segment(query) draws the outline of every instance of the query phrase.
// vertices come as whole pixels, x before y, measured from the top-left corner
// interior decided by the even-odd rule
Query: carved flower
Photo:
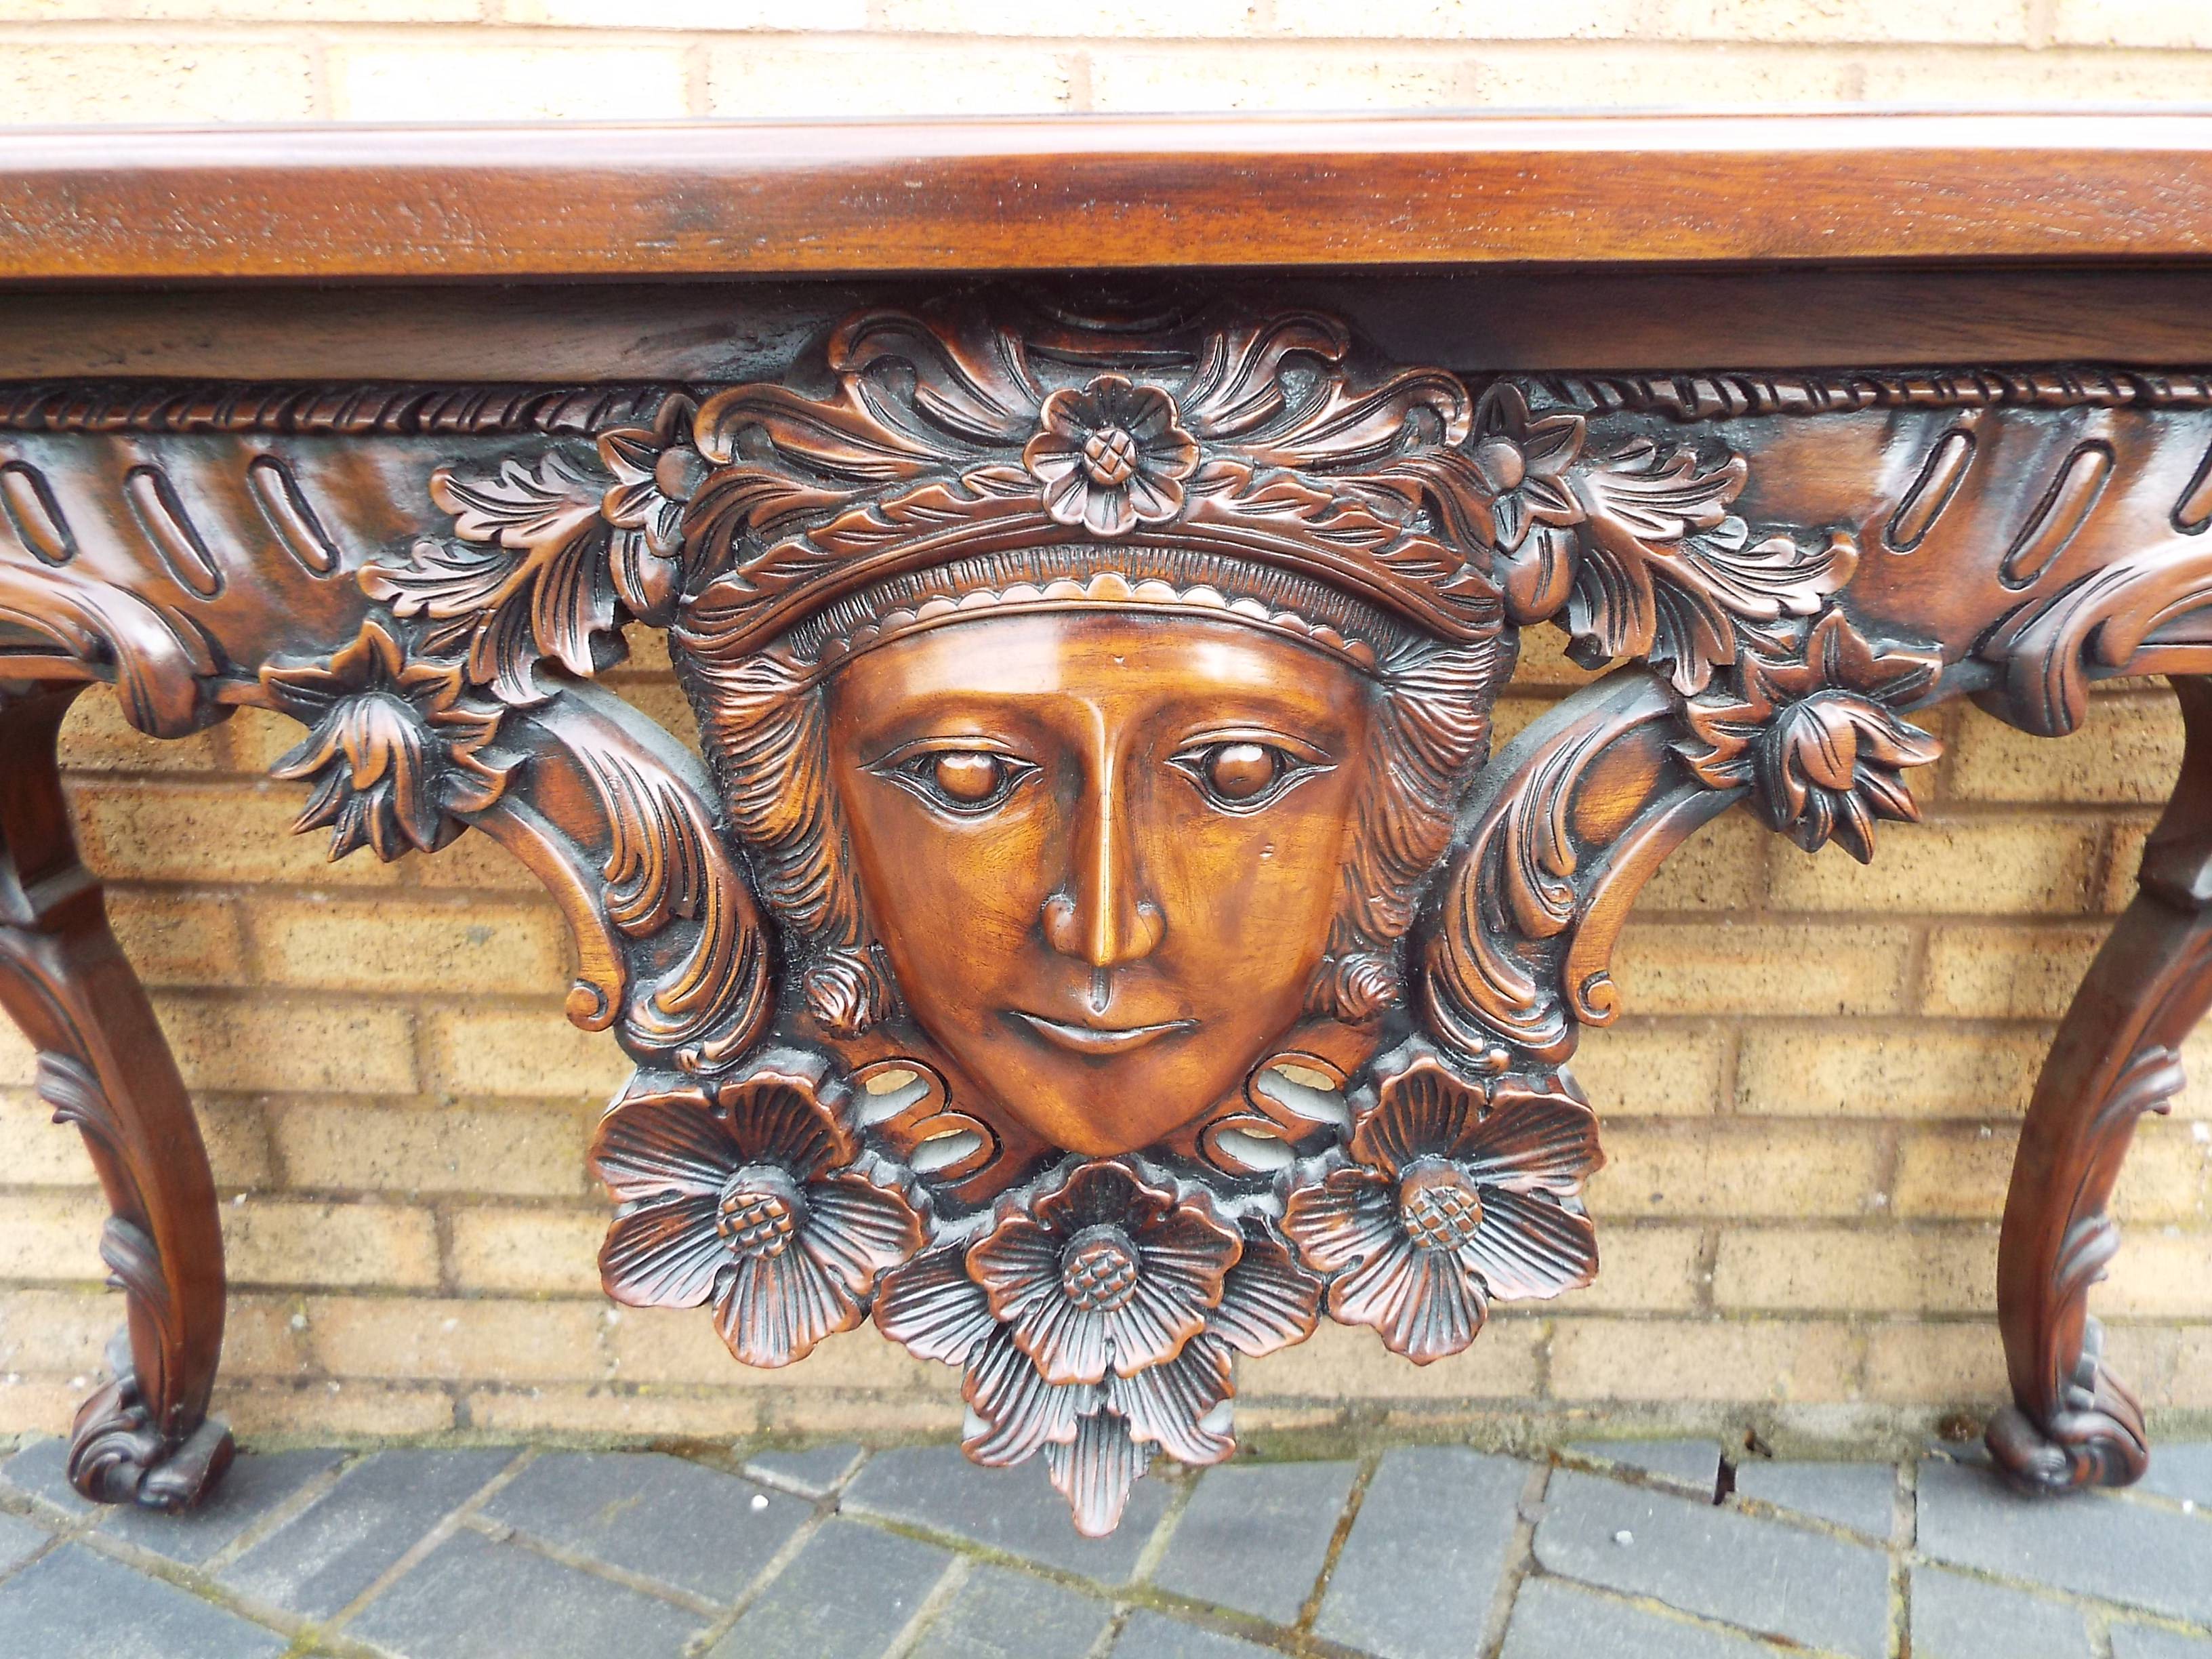
[[[694,406],[688,398],[672,396],[662,403],[650,428],[617,428],[601,433],[597,442],[601,459],[616,481],[605,493],[599,511],[614,532],[610,550],[611,572],[623,604],[644,622],[660,627],[672,622],[676,581],[684,541],[682,521],[685,507],[710,470],[690,440]]]
[[[368,844],[388,861],[410,846],[431,852],[450,842],[465,826],[453,814],[483,811],[497,801],[517,761],[488,762],[478,753],[495,737],[501,711],[467,699],[462,665],[409,658],[404,645],[379,619],[365,620],[356,638],[323,665],[291,668],[264,666],[260,676],[264,690],[278,707],[312,726],[309,736],[271,767],[279,779],[313,778],[316,787],[294,830],[331,825],[333,860]]]
[[[1307,1265],[1328,1277],[1328,1310],[1338,1322],[1374,1326],[1389,1348],[1421,1364],[1463,1351],[1482,1327],[1491,1300],[1547,1297],[1589,1283],[1597,1269],[1594,1229],[1575,1198],[1601,1161],[1595,1115],[1582,1102],[1502,1079],[1490,1097],[1425,1054],[1382,1085],[1379,1103],[1360,1123],[1348,1147],[1353,1161],[1289,1194],[1283,1225]]]
[[[1083,389],[1062,388],[1047,397],[1040,410],[1041,428],[1022,452],[1024,465],[1043,483],[1043,503],[1053,520],[1103,538],[1121,537],[1139,524],[1160,524],[1173,519],[1183,507],[1182,479],[1197,465],[1197,442],[1179,424],[1172,397],[1157,386],[1135,385],[1119,374],[1101,374]]]
[[[878,1274],[912,1256],[923,1240],[921,1218],[905,1197],[852,1167],[861,1148],[842,1114],[842,1087],[823,1084],[824,1066],[813,1057],[788,1052],[768,1056],[757,1069],[706,1096],[696,1092],[638,1095],[618,1102],[598,1126],[590,1166],[621,1205],[599,1257],[607,1294],[631,1306],[696,1307],[713,1298],[717,1327],[738,1360],[771,1368],[799,1361],[825,1337],[859,1325]]]
[[[1678,743],[1675,748],[1702,781],[1713,789],[1749,787],[1771,825],[1812,852],[1832,838],[1863,863],[1871,858],[1875,820],[1918,821],[1919,810],[1901,775],[1904,769],[1929,763],[1942,753],[1940,741],[1905,722],[1888,706],[1911,702],[1931,686],[1941,664],[1936,654],[1902,649],[1879,651],[1854,630],[1840,611],[1831,610],[1811,630],[1798,657],[1778,658],[1746,647],[1738,653],[1735,691],[1719,689],[1687,701],[1683,712],[1701,744]]]
[[[1583,416],[1570,413],[1550,415],[1532,422],[1522,392],[1503,380],[1486,390],[1477,406],[1466,451],[1488,495],[1497,548],[1508,554],[1517,551],[1534,524],[1563,528],[1582,522],[1586,513],[1564,479],[1567,470],[1580,453],[1585,427]]]
[[[1319,1285],[1297,1268],[1283,1243],[1255,1219],[1240,1227],[1220,1218],[1205,1194],[1180,1195],[1124,1159],[1076,1164],[1029,1197],[1003,1199],[990,1231],[964,1250],[951,1245],[920,1256],[886,1277],[875,1311],[878,1328],[918,1356],[966,1367],[963,1392],[970,1411],[963,1448],[978,1463],[1007,1467],[1042,1450],[1053,1483],[1068,1498],[1078,1530],[1092,1537],[1110,1532],[1156,1448],[1193,1465],[1216,1462],[1231,1454],[1231,1353],[1265,1354],[1309,1335],[1318,1315]]]

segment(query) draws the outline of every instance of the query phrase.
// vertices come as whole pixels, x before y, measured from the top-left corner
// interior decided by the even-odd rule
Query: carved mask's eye
[[[1254,738],[1234,738],[1186,750],[1173,757],[1170,763],[1191,778],[1212,806],[1228,812],[1251,812],[1269,805],[1303,777],[1327,769],[1322,759],[1295,753],[1282,745]]]
[[[1029,763],[1003,754],[984,750],[941,749],[910,752],[874,769],[940,810],[963,815],[987,813],[1002,804],[1023,778],[1036,769]]]

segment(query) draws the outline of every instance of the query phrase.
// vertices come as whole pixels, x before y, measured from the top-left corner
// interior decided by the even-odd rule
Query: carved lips
[[[1011,1018],[1056,1046],[1079,1054],[1108,1056],[1130,1052],[1165,1036],[1196,1030],[1197,1022],[1187,1019],[1123,1028],[1097,1028],[1057,1021],[1021,1010],[1013,1010]]]

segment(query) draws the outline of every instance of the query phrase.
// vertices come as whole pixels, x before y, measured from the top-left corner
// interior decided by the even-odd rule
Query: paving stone
[[[756,1453],[746,1460],[745,1471],[813,1498],[826,1496],[860,1454],[862,1447],[848,1442],[795,1451],[769,1449]]]
[[[1517,1501],[1531,1472],[1527,1465],[1462,1448],[1402,1447],[1383,1454],[1334,1570],[1315,1627],[1316,1634],[1391,1659],[1460,1659],[1478,1650],[1516,1528]]]
[[[32,1442],[0,1466],[0,1473],[15,1490],[41,1499],[73,1516],[84,1516],[98,1507],[82,1498],[70,1485],[65,1474],[68,1442],[57,1437]]]
[[[2136,1489],[2177,1499],[2184,1499],[2212,1509],[2212,1443],[2159,1443],[2153,1445],[2148,1470]]]
[[[1203,1628],[1175,1620],[1148,1610],[1139,1610],[1131,1618],[1111,1652],[1113,1659],[1278,1659],[1275,1650]]]
[[[1292,1623],[1315,1586],[1358,1468],[1353,1462],[1338,1462],[1235,1465],[1211,1468],[1200,1480],[1151,1582],[1167,1590],[1255,1614],[1286,1626]]]
[[[447,1451],[389,1451],[374,1455],[347,1471],[334,1487],[222,1571],[220,1579],[240,1591],[315,1620],[329,1619],[361,1594],[436,1522],[483,1486],[515,1456],[511,1448]]]
[[[495,1542],[480,1533],[463,1528],[384,1592],[346,1627],[346,1633],[410,1659],[678,1659],[706,1625],[699,1616],[637,1591],[558,1563],[516,1544]]]
[[[2092,1648],[2085,1623],[2078,1609],[1934,1568],[1916,1565],[1911,1575],[1910,1621],[1914,1659],[2087,1659]]]
[[[1532,1579],[1524,1582],[1517,1595],[1499,1659],[1775,1659],[1777,1650],[1765,1643],[1656,1614],[1554,1580]]]
[[[934,1528],[1020,1557],[1114,1584],[1126,1583],[1167,1504],[1172,1488],[1159,1478],[1138,1480],[1117,1530],[1103,1539],[1085,1539],[1074,1530],[1065,1499],[1051,1486],[1041,1456],[1012,1469],[983,1469],[969,1462],[955,1446],[902,1447],[877,1453],[842,1495],[842,1508]]]
[[[1584,1456],[1605,1459],[1689,1486],[1709,1496],[1716,1490],[1723,1448],[1715,1441],[1689,1439],[1626,1439],[1576,1442],[1569,1449]]]
[[[9,1514],[0,1514],[0,1572],[10,1569],[33,1553],[50,1535],[45,1529],[29,1520]]]
[[[485,1516],[573,1551],[710,1599],[732,1601],[813,1511],[809,1501],[669,1456],[656,1454],[558,1453],[541,1455],[486,1504]]]
[[[1885,1541],[1892,1532],[1897,1473],[1890,1464],[1778,1462],[1759,1459],[1737,1466],[1735,1490],[1741,1495],[1862,1532]]]
[[[708,1659],[875,1659],[909,1620],[953,1558],[950,1553],[907,1537],[840,1519],[831,1519],[773,1582],[709,1653]]]
[[[285,1637],[258,1626],[174,1586],[137,1572],[81,1546],[70,1543],[42,1558],[0,1585],[0,1659],[275,1659],[290,1645]]]
[[[2113,1659],[2212,1659],[2212,1641],[2148,1626],[2114,1624],[2109,1629]]]
[[[2185,1516],[2092,1492],[2057,1498],[2022,1497],[1983,1470],[1929,1460],[1919,1473],[1917,1538],[1923,1554],[2013,1578],[2039,1582],[2200,1623],[2212,1622],[2212,1516]]]
[[[312,1480],[339,1464],[344,1454],[335,1449],[316,1449],[264,1455],[240,1455],[199,1508],[176,1516],[136,1507],[118,1507],[101,1524],[101,1531],[170,1559],[188,1565],[199,1565],[235,1540]]]
[[[1688,1612],[1866,1659],[1881,1659],[1887,1643],[1887,1561],[1885,1553],[1710,1504],[1563,1469],[1553,1478],[1535,1538],[1536,1557],[1548,1571],[1626,1593],[1646,1595]]]
[[[1047,1580],[988,1565],[979,1565],[911,1655],[911,1659],[1084,1659],[1111,1617],[1111,1606]]]

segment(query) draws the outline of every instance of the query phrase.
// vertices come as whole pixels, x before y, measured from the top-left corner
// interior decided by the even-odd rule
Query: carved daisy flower
[[[1580,453],[1585,429],[1584,417],[1571,413],[1551,414],[1532,422],[1522,392],[1502,380],[1486,390],[1478,404],[1466,450],[1487,495],[1497,547],[1507,555],[1519,550],[1532,526],[1565,527],[1582,522],[1587,514],[1565,479],[1567,470]]]
[[[446,846],[465,827],[453,814],[485,811],[499,799],[517,762],[488,763],[479,752],[495,735],[501,710],[468,699],[461,664],[410,659],[404,643],[374,617],[364,622],[356,639],[321,665],[263,668],[260,681],[273,703],[312,726],[308,737],[275,763],[270,775],[283,780],[314,779],[316,787],[294,830],[331,826],[331,859],[340,858],[367,844],[388,861],[412,847],[428,852]]]
[[[1030,1199],[1003,1201],[991,1231],[965,1249],[950,1246],[918,1257],[886,1277],[875,1311],[878,1328],[918,1356],[966,1367],[963,1393],[970,1412],[963,1448],[977,1463],[1007,1467],[1042,1451],[1052,1481],[1069,1501],[1078,1531],[1094,1537],[1111,1531],[1156,1448],[1193,1465],[1217,1462],[1234,1450],[1230,1417],[1232,1352],[1258,1356],[1304,1339],[1316,1322],[1320,1286],[1296,1266],[1284,1244],[1255,1220],[1239,1227],[1219,1218],[1208,1200],[1152,1183],[1127,1161],[1078,1164]]]
[[[850,1167],[861,1148],[842,1114],[842,1087],[825,1081],[826,1065],[809,1054],[770,1054],[750,1074],[719,1086],[711,1102],[701,1092],[638,1095],[617,1103],[598,1126],[590,1166],[621,1205],[599,1255],[606,1292],[628,1305],[692,1307],[714,1299],[717,1328],[739,1362],[771,1368],[800,1360],[823,1338],[860,1324],[878,1274],[910,1257],[922,1243],[921,1220],[904,1196]]]
[[[1045,509],[1054,520],[1109,538],[1122,536],[1140,524],[1159,524],[1174,519],[1183,506],[1182,481],[1196,466],[1200,451],[1194,439],[1179,425],[1174,399],[1158,386],[1136,385],[1119,374],[1101,374],[1083,389],[1062,388],[1047,397],[1040,410],[1041,429],[1023,451],[1023,465],[1042,483]]]
[[[1590,1283],[1597,1268],[1594,1228],[1573,1200],[1601,1162],[1595,1115],[1582,1102],[1502,1079],[1491,1099],[1425,1054],[1382,1085],[1379,1103],[1362,1120],[1348,1147],[1352,1163],[1289,1194],[1283,1224],[1306,1264],[1328,1278],[1328,1310],[1339,1322],[1374,1326],[1390,1350],[1423,1364],[1464,1350],[1482,1326],[1491,1300],[1548,1297]]]
[[[706,477],[709,468],[690,439],[695,407],[690,399],[678,395],[662,403],[651,428],[612,428],[597,439],[600,459],[616,482],[605,490],[599,511],[614,532],[610,548],[610,567],[624,604],[644,622],[664,627],[672,619],[676,575],[684,543],[682,522],[686,506]]]

